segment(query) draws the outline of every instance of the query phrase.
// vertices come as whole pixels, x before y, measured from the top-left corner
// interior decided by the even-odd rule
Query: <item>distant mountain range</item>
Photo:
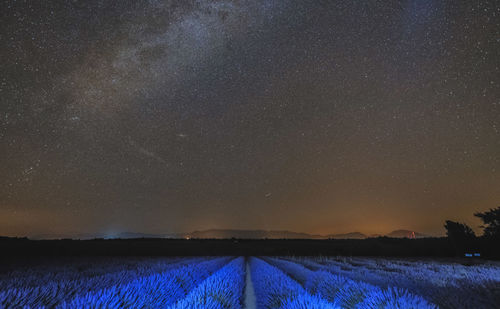
[[[363,239],[368,238],[368,236],[362,233],[358,232],[350,232],[352,233],[336,234],[331,234],[326,236],[326,238],[333,239]]]
[[[159,234],[128,232],[123,232],[111,235],[89,234],[84,234],[73,236],[72,239],[92,239],[96,238],[113,239],[156,238],[171,238],[194,239],[226,239],[230,238],[247,239],[361,239],[381,237],[404,238],[424,238],[429,236],[415,231],[407,230],[396,230],[384,235],[378,234],[367,235],[359,232],[353,232],[349,233],[321,235],[315,234],[301,233],[283,230],[248,230],[226,229],[210,229],[208,230],[196,231],[188,233],[172,234]],[[37,235],[29,237],[31,239],[56,239],[65,238],[58,235]]]
[[[407,230],[396,230],[384,236],[395,238],[425,238],[430,236],[418,232]]]
[[[214,229],[213,229],[208,230],[198,231],[181,235],[181,238],[193,238],[202,239],[206,238],[219,239],[229,238],[252,239],[362,239],[386,236],[386,237],[399,238],[420,238],[431,237],[429,236],[418,232],[407,230],[396,230],[384,235],[377,234],[367,235],[359,232],[355,232],[340,234],[319,235],[315,234],[300,233],[288,231],[247,230]]]
[[[222,239],[227,238],[254,239],[318,239],[322,239],[326,237],[319,235],[314,235],[305,233],[301,233],[286,231],[277,231],[255,230],[243,230],[211,229],[209,230],[197,231],[189,233],[182,235],[183,238],[202,238]]]

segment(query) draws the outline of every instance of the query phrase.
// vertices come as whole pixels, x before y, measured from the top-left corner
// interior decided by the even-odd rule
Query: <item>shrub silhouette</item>
[[[448,220],[445,223],[444,227],[446,228],[447,232],[447,236],[451,239],[457,241],[462,241],[469,240],[475,238],[475,234],[471,228],[465,224]]]
[[[490,238],[496,238],[496,239],[500,238],[500,207],[481,213],[480,212],[473,214],[482,220],[484,225],[482,226],[484,229],[484,236]]]

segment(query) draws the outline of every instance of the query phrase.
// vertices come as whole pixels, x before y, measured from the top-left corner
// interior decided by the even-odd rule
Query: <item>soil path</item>
[[[251,279],[251,275],[250,266],[247,260],[246,265],[246,275],[245,296],[245,308],[248,309],[256,309],[256,298],[254,292],[253,283]]]

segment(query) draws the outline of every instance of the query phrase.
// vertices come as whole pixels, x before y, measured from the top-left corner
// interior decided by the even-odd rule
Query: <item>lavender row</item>
[[[260,309],[274,308],[291,309],[325,309],[340,308],[319,297],[309,294],[301,285],[277,268],[258,258],[250,258],[250,264],[252,279],[254,285],[257,302],[257,307]]]
[[[321,270],[344,276],[357,281],[362,280],[382,287],[395,286],[409,290],[423,296],[443,308],[496,308],[500,302],[500,268],[498,263],[490,262],[479,265],[463,265],[449,262],[445,263],[436,261],[419,261],[413,262],[405,260],[362,258],[347,258],[343,257],[333,258],[324,258],[295,258],[291,259],[313,270]]]
[[[21,277],[12,288],[6,289],[0,292],[0,307],[22,307],[26,306],[33,307],[54,307],[68,300],[81,295],[95,292],[118,285],[124,285],[139,278],[149,276],[156,273],[163,273],[182,266],[203,261],[202,258],[180,260],[175,263],[163,262],[160,260],[152,260],[136,264],[134,268],[124,270],[116,272],[106,273],[107,268],[100,270],[100,264],[94,266],[95,272],[101,274],[96,276],[87,276],[83,275],[78,279],[78,272],[68,271],[70,274],[62,274],[55,276],[45,276],[37,277],[38,273],[33,274],[31,278]],[[23,281],[28,282],[38,282],[38,285],[28,285],[24,286],[20,285]],[[54,273],[52,269],[46,269],[47,272]]]
[[[430,303],[422,297],[411,293],[404,289],[392,287],[383,289],[377,286],[361,281],[355,281],[343,276],[338,275],[325,271],[313,271],[299,264],[289,261],[276,258],[267,258],[266,260],[279,268],[303,285],[307,291],[311,293],[327,300],[331,303],[343,308],[436,308],[436,305]]]
[[[242,298],[245,285],[244,279],[245,277],[245,269],[244,258],[240,257],[232,261],[209,277],[193,290],[184,298],[168,309],[193,309],[197,308],[216,309],[241,309],[243,300]]]

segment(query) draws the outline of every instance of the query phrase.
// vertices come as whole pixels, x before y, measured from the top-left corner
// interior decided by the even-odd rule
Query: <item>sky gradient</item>
[[[0,235],[71,235],[127,231],[166,233],[216,228],[288,230],[321,234],[350,232],[385,233],[401,228],[442,236],[446,219],[469,223],[477,232],[479,223],[472,213],[500,206],[500,8],[492,1],[254,1],[2,1],[0,36]]]

